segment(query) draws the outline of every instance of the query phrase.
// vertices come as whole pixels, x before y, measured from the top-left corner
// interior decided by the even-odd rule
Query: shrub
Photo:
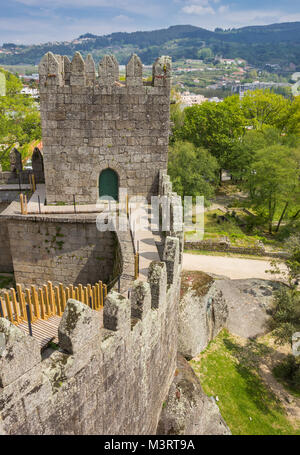
[[[295,357],[292,355],[288,355],[284,360],[274,367],[273,372],[276,377],[287,382],[289,386],[293,387],[296,391],[300,391],[300,359]]]

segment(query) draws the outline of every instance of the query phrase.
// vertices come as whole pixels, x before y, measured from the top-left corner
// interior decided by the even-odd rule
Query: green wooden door
[[[108,168],[101,172],[100,176],[99,177],[99,197],[102,199],[108,198],[109,200],[109,197],[114,199],[114,200],[118,201],[118,175],[113,170]]]

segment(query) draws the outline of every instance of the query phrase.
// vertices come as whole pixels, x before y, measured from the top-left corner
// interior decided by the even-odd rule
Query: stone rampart
[[[164,254],[165,262],[152,262],[149,271],[148,282],[135,282],[132,289],[130,300],[113,291],[106,298],[103,315],[74,300],[69,300],[58,330],[59,349],[42,359],[36,341],[4,319],[0,319],[0,434],[155,434],[164,401],[173,379],[176,366],[177,340],[177,311],[180,278],[179,243],[177,238],[167,237]]]

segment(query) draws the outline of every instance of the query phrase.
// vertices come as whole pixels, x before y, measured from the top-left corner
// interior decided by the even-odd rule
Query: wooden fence
[[[93,310],[101,310],[103,307],[103,303],[107,293],[107,285],[100,281],[94,285],[82,286],[80,283],[78,286],[70,285],[65,287],[62,283],[54,287],[51,281],[39,288],[33,285],[29,288],[25,288],[25,293],[20,285],[16,285],[16,289],[12,288],[8,291],[4,293],[4,298],[0,297],[0,317],[4,317],[8,319],[16,325],[18,325],[28,320],[28,315],[32,323],[38,320],[46,320],[53,316],[62,316],[68,299],[72,298],[90,306]]]

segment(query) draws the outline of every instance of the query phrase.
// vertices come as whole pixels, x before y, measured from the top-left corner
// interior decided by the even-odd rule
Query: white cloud
[[[229,10],[229,6],[223,5],[224,6],[220,6],[218,9],[218,12],[222,14],[223,13],[227,12]]]
[[[132,0],[41,0],[17,0],[15,1],[27,6],[36,7],[48,7],[52,9],[63,8],[77,9],[98,8],[107,8],[125,11],[136,14],[140,14],[154,16],[157,14],[161,14],[163,10],[163,4],[155,3],[150,1]]]
[[[186,14],[207,15],[208,14],[215,14],[215,12],[213,8],[209,6],[204,6],[192,4],[193,5],[188,5],[182,8],[182,12],[183,12]]]
[[[184,14],[204,16],[202,15],[213,15],[215,14],[215,10],[213,6],[215,4],[219,3],[220,0],[185,0],[186,5],[182,7],[181,12],[185,13]]]
[[[218,0],[173,0],[183,7],[178,9],[178,13],[173,19],[175,24],[186,24],[188,15],[188,22],[192,25],[203,27],[207,29],[213,30],[217,27],[228,28],[236,28],[254,25],[265,25],[273,23],[290,22],[300,21],[300,13],[290,14],[279,8],[262,9],[256,8],[242,10],[238,8],[238,4],[224,5]],[[205,12],[204,8],[213,8],[214,14],[210,11]],[[201,9],[197,9],[200,5]]]
[[[254,9],[252,10],[232,11],[228,9],[226,13],[223,17],[223,20],[230,24],[234,24],[235,27],[250,25],[264,25],[272,23],[290,21],[296,21],[300,19],[300,14],[288,15],[280,10],[258,10]]]
[[[61,18],[51,18],[51,21],[37,20],[33,18],[24,18],[19,24],[16,30],[16,18],[0,18],[0,27],[1,33],[0,38],[0,42],[12,42],[24,44],[33,44],[57,41],[62,41],[75,39],[80,35],[88,32],[98,35],[103,35],[115,32],[132,32],[137,30],[136,24],[123,16],[117,16],[108,21],[102,20],[95,18],[85,19],[76,19],[67,17]],[[149,27],[142,27],[148,30]]]

